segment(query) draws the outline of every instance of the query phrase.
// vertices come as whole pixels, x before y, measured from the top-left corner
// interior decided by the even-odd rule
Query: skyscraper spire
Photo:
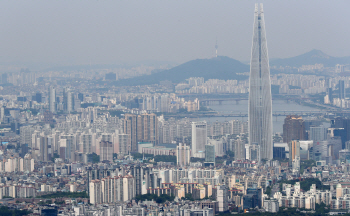
[[[216,43],[215,47],[216,51],[216,57],[215,55],[216,59],[218,55],[218,47],[217,40],[216,38]]]
[[[267,44],[266,37],[263,7],[260,3],[260,12],[259,9],[258,4],[255,4],[255,8],[253,32],[253,39],[252,43],[250,71],[249,90],[249,112],[248,116],[249,128],[249,144],[257,143],[260,147],[261,159],[273,159],[272,126],[272,106],[271,87],[269,63]]]

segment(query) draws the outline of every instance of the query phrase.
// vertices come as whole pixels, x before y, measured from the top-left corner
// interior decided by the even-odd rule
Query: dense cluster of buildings
[[[174,84],[169,81],[162,81],[158,84],[145,86],[113,86],[114,81],[150,73],[155,68],[142,66],[138,68],[78,71],[51,71],[47,73],[33,72],[25,69],[15,73],[2,73],[0,79],[0,203],[12,208],[32,210],[34,214],[47,214],[67,216],[96,215],[151,215],[184,216],[200,215],[213,216],[218,213],[255,211],[264,212],[276,212],[286,208],[301,208],[311,212],[317,210],[315,205],[324,203],[333,210],[350,209],[350,119],[341,113],[318,113],[313,116],[281,114],[277,117],[285,116],[282,133],[273,133],[272,93],[282,97],[287,96],[305,95],[305,101],[335,111],[339,108],[349,108],[350,104],[346,96],[346,88],[350,86],[350,78],[338,76],[323,76],[283,73],[270,76],[263,9],[256,4],[254,27],[250,80],[233,80],[205,79],[201,77],[191,77],[184,82]],[[223,101],[215,97],[240,93],[236,103],[246,98],[249,92],[247,112],[238,114],[220,114],[222,120],[208,120],[219,113],[206,107],[211,100]],[[331,70],[320,64],[297,67],[298,72]],[[320,93],[324,99],[323,103],[312,99],[307,96]],[[340,73],[348,70],[347,66],[337,65],[333,72]],[[287,67],[276,70],[295,70]]]

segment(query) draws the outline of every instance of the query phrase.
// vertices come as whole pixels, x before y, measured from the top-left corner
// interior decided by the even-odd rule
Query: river
[[[211,105],[207,107],[210,108],[221,113],[237,113],[248,114],[248,100],[241,100],[238,104],[234,101],[223,101],[221,105]],[[277,112],[284,111],[288,114],[288,111],[320,111],[319,109],[311,107],[301,105],[291,101],[281,100],[272,100],[272,106],[273,112]],[[283,133],[283,125],[285,116],[278,116],[273,118],[273,129],[274,133]],[[213,122],[217,121],[224,122],[225,120],[229,121],[235,119],[243,121],[247,121],[247,117],[233,117],[229,118],[221,117],[207,117],[205,118],[198,118],[198,120],[205,120],[208,122]]]

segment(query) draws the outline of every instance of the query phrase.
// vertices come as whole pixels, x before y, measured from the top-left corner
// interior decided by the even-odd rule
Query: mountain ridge
[[[350,56],[344,57],[334,57],[327,54],[321,51],[321,50],[314,49],[310,51],[294,57],[286,58],[271,59],[270,62],[270,66],[279,66],[286,67],[284,66],[296,67],[300,67],[303,65],[307,65],[322,64],[326,67],[333,67],[337,64],[350,64]]]
[[[141,76],[128,79],[118,80],[112,84],[124,86],[127,85],[144,85],[157,84],[161,81],[167,80],[176,83],[182,82],[187,79],[191,77],[203,77],[205,80],[210,79],[235,79],[240,80],[247,79],[247,76],[238,75],[236,73],[249,72],[249,65],[244,64],[237,60],[224,56],[219,56],[214,58],[208,59],[198,59],[192,60],[167,70],[162,71],[148,75]]]

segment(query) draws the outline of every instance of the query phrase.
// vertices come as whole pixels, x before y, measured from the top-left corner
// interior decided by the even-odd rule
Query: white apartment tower
[[[179,144],[176,149],[177,157],[177,165],[182,167],[183,166],[188,166],[190,163],[190,147],[185,144],[179,143]]]

